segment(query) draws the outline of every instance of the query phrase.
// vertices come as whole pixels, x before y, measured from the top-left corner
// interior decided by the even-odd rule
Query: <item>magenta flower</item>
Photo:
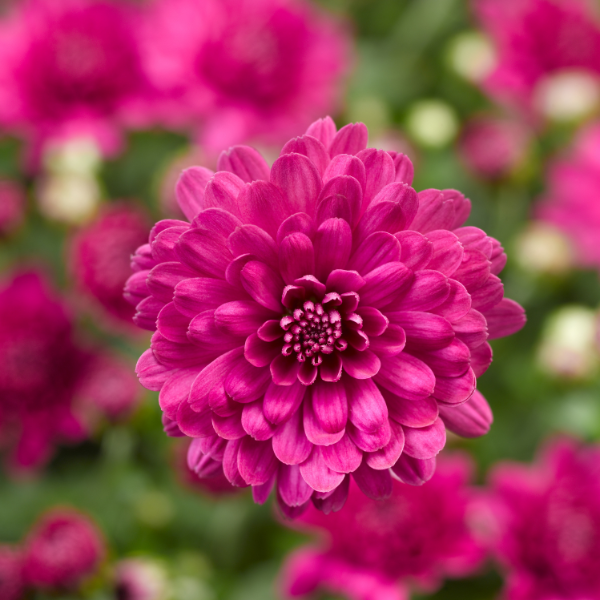
[[[117,150],[121,142],[120,130],[123,123],[139,122],[145,117],[143,104],[149,88],[142,68],[135,24],[141,18],[131,5],[103,0],[88,2],[73,0],[54,2],[47,0],[28,0],[16,3],[0,27],[0,45],[2,60],[0,67],[0,122],[5,128],[28,136],[37,147],[49,138],[61,138],[72,135],[92,135],[107,154]]]
[[[471,463],[465,455],[444,456],[432,480],[420,488],[394,482],[392,496],[383,502],[367,499],[352,483],[346,506],[335,514],[326,516],[313,508],[299,518],[299,528],[320,533],[324,539],[320,547],[306,546],[294,552],[284,563],[282,580],[284,591],[291,597],[303,596],[319,588],[344,595],[353,600],[403,600],[408,598],[409,583],[416,583],[421,590],[431,592],[440,586],[445,576],[458,577],[470,575],[479,565],[484,553],[467,525],[472,492],[467,486],[472,476]]]
[[[600,163],[597,158],[600,147],[600,124],[596,123],[584,129],[575,144],[570,157],[555,161],[549,170],[546,197],[537,207],[536,212],[538,217],[560,229],[568,238],[576,251],[578,261],[581,266],[600,269],[600,249],[597,238],[600,234],[600,206],[598,202],[597,190],[600,185]]]
[[[130,303],[123,298],[123,287],[130,274],[130,256],[147,239],[149,227],[145,214],[135,207],[122,203],[106,207],[94,222],[80,231],[74,239],[70,249],[71,270],[78,287],[87,298],[93,298],[105,313],[118,322],[131,324],[134,311]]]
[[[543,84],[546,79],[562,72],[587,72],[593,77],[600,75],[600,28],[591,4],[585,0],[474,0],[476,13],[485,30],[493,39],[498,57],[496,67],[484,83],[485,88],[495,97],[528,113],[536,110],[536,96],[539,84]]]
[[[24,576],[28,586],[42,588],[71,588],[77,585],[86,577],[94,573],[105,554],[105,545],[101,534],[90,519],[70,509],[54,509],[45,515],[29,535],[24,550]]]
[[[287,142],[271,170],[252,148],[237,146],[220,155],[217,174],[200,167],[184,170],[177,189],[180,205],[190,222],[167,220],[159,222],[132,260],[135,270],[126,287],[128,297],[137,303],[136,323],[155,332],[150,347],[138,362],[137,372],[144,387],[159,391],[160,408],[191,438],[197,473],[207,474],[221,467],[233,485],[252,485],[256,501],[265,501],[275,483],[280,506],[289,516],[302,511],[311,501],[327,512],[344,504],[351,476],[370,497],[386,497],[392,492],[392,473],[407,483],[419,484],[432,477],[436,456],[445,444],[445,427],[462,435],[477,436],[487,432],[493,416],[484,398],[475,390],[476,378],[488,368],[492,355],[487,340],[516,332],[525,322],[523,308],[504,297],[498,274],[507,260],[500,244],[475,227],[461,227],[470,212],[470,202],[455,190],[416,192],[411,186],[413,166],[405,155],[366,148],[368,132],[363,124],[347,125],[338,132],[328,117],[311,125],[306,135]]]
[[[22,600],[24,589],[23,572],[23,561],[21,553],[10,546],[2,545],[0,548],[0,597],[3,600]]]
[[[507,582],[505,597],[510,600],[589,600],[597,598],[600,588],[600,472],[598,468],[600,453],[598,446],[586,447],[572,440],[557,440],[549,444],[532,466],[509,463],[496,466],[492,472],[488,506],[493,524],[493,550],[507,571]]]
[[[145,48],[148,70],[154,86],[162,92],[162,117],[166,123],[188,129],[200,127],[200,141],[211,151],[215,152],[231,144],[250,139],[279,144],[303,129],[316,117],[337,108],[341,90],[341,79],[348,67],[349,39],[340,24],[320,13],[307,2],[282,0],[157,0],[147,22]]]

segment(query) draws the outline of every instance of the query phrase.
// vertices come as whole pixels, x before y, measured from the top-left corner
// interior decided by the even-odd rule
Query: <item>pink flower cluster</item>
[[[35,155],[48,139],[63,139],[74,135],[94,137],[105,154],[115,153],[122,144],[122,127],[143,126],[156,122],[201,133],[201,139],[211,147],[249,138],[280,142],[309,123],[316,116],[337,106],[341,79],[349,62],[348,36],[334,20],[319,13],[305,2],[284,0],[157,0],[146,4],[124,3],[113,0],[64,0],[24,0],[11,6],[0,23],[0,125],[32,140]]]
[[[488,340],[518,332],[526,320],[521,306],[505,298],[499,275],[507,259],[500,244],[478,228],[462,226],[470,213],[470,202],[456,190],[412,189],[413,166],[406,155],[366,148],[368,134],[364,124],[350,124],[338,131],[330,117],[312,123],[305,135],[287,142],[271,169],[254,149],[238,145],[221,154],[216,174],[200,166],[184,171],[177,188],[178,201],[188,221],[165,220],[158,223],[133,258],[134,273],[126,287],[126,297],[137,306],[136,324],[153,331],[151,346],[141,357],[136,370],[144,387],[160,391],[159,403],[172,428],[194,438],[189,457],[199,475],[207,475],[222,469],[232,485],[252,485],[255,501],[264,502],[274,486],[281,509],[290,517],[301,513],[311,502],[325,512],[341,508],[347,496],[351,477],[370,498],[388,497],[392,491],[392,476],[417,485],[433,476],[436,456],[445,444],[446,428],[466,437],[485,434],[492,420],[491,410],[475,384],[493,360]]]
[[[576,441],[563,439],[549,444],[532,466],[509,463],[497,465],[491,473],[489,495],[487,500],[488,520],[491,547],[507,573],[505,596],[508,600],[591,600],[599,597],[600,583],[600,447],[594,446],[586,447]]]
[[[415,487],[394,482],[392,494],[386,501],[376,501],[368,498],[352,483],[346,505],[337,513],[327,516],[311,508],[299,518],[297,526],[302,531],[320,533],[323,539],[320,546],[304,546],[287,558],[283,568],[282,581],[284,591],[291,597],[303,596],[319,588],[342,594],[353,600],[406,600],[411,582],[424,591],[433,592],[441,583],[444,576],[465,577],[476,570],[484,556],[484,548],[476,539],[468,523],[473,490],[468,487],[472,469],[469,459],[464,455],[455,454],[441,458],[436,473],[426,485]]]
[[[550,167],[548,175],[548,190],[545,197],[536,208],[537,217],[555,226],[566,234],[577,253],[577,260],[583,267],[592,267],[600,270],[600,248],[598,242],[600,231],[600,205],[598,201],[598,188],[600,184],[600,161],[598,157],[600,149],[600,124],[595,123],[582,130],[569,156],[558,160]]]
[[[492,36],[498,56],[496,67],[486,80],[485,87],[494,97],[530,114],[535,111],[534,100],[536,86],[546,78],[561,71],[580,70],[596,76],[600,75],[600,24],[594,12],[593,3],[586,0],[475,0],[474,4],[476,13],[485,30]]]
[[[76,588],[82,580],[94,573],[105,555],[105,544],[101,534],[90,519],[71,509],[53,509],[44,515],[32,529],[22,546],[15,548],[4,546],[0,547],[0,590],[3,600],[21,600],[26,589],[55,590],[71,590]]]
[[[103,414],[116,416],[129,410],[139,397],[139,391],[126,366],[116,358],[88,348],[78,342],[74,333],[72,318],[63,301],[59,299],[39,273],[31,271],[17,275],[0,290],[0,438],[2,445],[14,448],[11,463],[18,468],[31,468],[41,465],[49,458],[55,443],[80,441],[87,436],[88,425],[84,417],[90,405]],[[107,370],[120,373],[120,382],[125,382],[125,386],[119,385],[119,406],[115,405],[115,398],[111,398],[112,406],[103,406],[106,393],[111,390],[105,386]],[[92,381],[102,376],[103,384],[101,390]]]

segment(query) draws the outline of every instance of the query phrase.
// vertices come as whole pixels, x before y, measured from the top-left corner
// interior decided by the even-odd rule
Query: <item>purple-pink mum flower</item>
[[[503,286],[497,275],[507,260],[500,244],[475,227],[462,227],[470,212],[470,202],[455,190],[417,192],[410,186],[414,167],[405,155],[367,148],[367,129],[361,122],[338,130],[328,117],[311,125],[305,135],[288,141],[271,169],[254,149],[238,145],[220,155],[217,174],[200,167],[184,170],[177,188],[178,200],[189,221],[161,220],[133,258],[134,273],[126,287],[127,297],[137,305],[136,323],[155,332],[150,347],[138,361],[137,371],[143,386],[160,391],[159,402],[164,414],[194,440],[190,448],[198,474],[205,475],[222,468],[233,485],[251,485],[257,502],[265,501],[274,485],[281,508],[289,515],[298,514],[311,501],[326,512],[343,505],[352,476],[367,496],[386,497],[392,492],[392,475],[416,485],[432,477],[436,456],[445,444],[445,427],[462,435],[477,436],[486,433],[492,420],[490,408],[476,389],[476,379],[491,364],[492,352],[487,340],[517,332],[526,321],[521,306],[503,297]]]
[[[43,516],[28,536],[23,552],[23,573],[28,586],[39,588],[65,589],[74,587],[97,569],[106,552],[105,545],[102,535],[93,522],[87,517],[71,509],[54,509]]]
[[[540,219],[553,225],[566,234],[576,252],[579,265],[600,269],[600,248],[598,241],[600,234],[600,205],[598,201],[598,191],[600,184],[600,162],[597,155],[600,150],[600,124],[594,123],[581,131],[569,156],[555,161],[550,167],[547,178],[547,189],[545,197],[535,210]]]
[[[538,86],[550,77],[562,72],[586,72],[593,76],[600,76],[600,25],[594,11],[593,4],[585,0],[474,0],[476,15],[486,31],[492,37],[497,53],[497,64],[484,83],[484,87],[497,99],[510,104],[529,114],[536,112],[536,94]]]
[[[198,130],[200,142],[212,152],[217,152],[233,143],[250,140],[279,144],[306,127],[319,115],[336,110],[341,96],[341,80],[348,68],[350,40],[341,24],[304,1],[284,0],[156,0],[147,19],[144,56],[153,85],[161,92],[162,118],[166,124]]]
[[[0,597],[3,600],[22,600],[24,591],[23,562],[22,553],[18,549],[5,545],[0,545]]]
[[[137,23],[142,17],[132,3],[128,5],[107,0],[66,0],[59,2],[48,0],[27,0],[13,4],[0,26],[0,123],[5,129],[25,135],[33,142],[35,153],[48,138],[62,138],[74,135],[92,135],[106,153],[112,153],[121,145],[121,129],[124,123],[137,124],[147,118],[145,102],[149,87],[143,68],[139,48]]]
[[[432,479],[425,486],[415,487],[394,482],[392,496],[383,502],[367,498],[352,482],[346,506],[337,513],[326,516],[313,508],[300,516],[298,525],[303,531],[320,533],[324,537],[320,546],[305,546],[294,552],[284,563],[282,582],[284,590],[291,597],[303,596],[319,588],[344,595],[353,600],[406,600],[409,596],[409,588],[414,584],[423,591],[431,592],[440,586],[445,576],[464,577],[474,572],[484,556],[483,548],[470,530],[469,515],[473,491],[468,486],[472,476],[472,464],[466,455],[443,456]]]
[[[491,483],[487,502],[492,548],[507,572],[507,581],[504,597],[508,600],[591,600],[600,596],[600,448],[596,446],[585,446],[573,440],[562,439],[549,443],[534,463],[528,466],[512,463],[497,465],[490,475]]]

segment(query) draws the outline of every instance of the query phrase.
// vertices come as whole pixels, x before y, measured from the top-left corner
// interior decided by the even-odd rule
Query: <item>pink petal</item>
[[[427,238],[432,243],[433,247],[432,257],[426,267],[427,269],[436,270],[445,275],[449,276],[453,274],[463,261],[464,249],[457,238],[452,232],[444,230],[436,230],[428,233]]]
[[[379,372],[381,365],[380,360],[376,354],[368,349],[361,352],[349,347],[343,354],[342,358],[343,368],[346,373],[351,377],[361,380],[372,378]]]
[[[393,159],[395,170],[395,181],[404,182],[411,186],[414,176],[414,168],[412,162],[405,154],[397,152],[388,152]]]
[[[484,315],[487,321],[490,340],[510,335],[517,332],[525,325],[526,319],[524,309],[516,302],[505,297],[501,302],[492,309],[486,311]]]
[[[352,233],[350,227],[346,221],[342,219],[328,219],[320,225],[315,235],[314,245],[315,257],[315,267],[317,280],[325,281],[330,272],[336,269],[345,269],[350,254],[352,243]]]
[[[375,500],[382,500],[390,497],[392,493],[392,479],[389,470],[375,470],[368,466],[367,462],[363,462],[359,468],[353,473],[353,477],[361,491],[367,496]]]
[[[344,382],[347,397],[349,418],[353,425],[364,432],[370,433],[374,433],[381,429],[388,417],[388,408],[380,390],[371,379],[363,380],[358,380],[350,378],[345,378]]]
[[[207,361],[211,360],[221,353],[243,345],[244,341],[242,337],[238,337],[227,334],[217,328],[214,317],[214,311],[210,310],[201,313],[191,320],[188,329],[188,340],[193,343],[196,347],[194,351],[199,357],[203,357]]]
[[[384,333],[380,336],[371,338],[370,348],[375,354],[381,358],[387,356],[394,356],[402,352],[405,347],[407,339],[404,329],[398,325],[394,324],[390,324]]]
[[[456,190],[451,189],[447,189],[442,191],[445,198],[452,200],[454,207],[454,219],[450,228],[455,229],[463,225],[470,215],[471,209],[471,202],[469,199],[465,198],[463,194]]]
[[[312,501],[315,507],[326,515],[332,512],[336,512],[342,509],[348,496],[349,490],[350,476],[347,474],[341,484],[336,487],[333,491],[325,493],[314,492],[312,496]]]
[[[306,396],[303,405],[303,421],[305,434],[309,441],[317,445],[329,445],[337,442],[343,437],[345,429],[346,419],[340,424],[345,410],[347,415],[347,403],[345,408],[343,403],[347,402],[345,396],[341,399],[337,393],[337,398],[334,402],[337,410],[331,411],[331,423],[328,419],[330,416],[329,412],[323,411],[325,414],[318,416],[313,406],[315,401],[313,397],[314,393],[312,389],[310,394]],[[317,404],[320,409],[322,401],[318,396],[317,392]],[[337,384],[328,384],[331,386],[342,387]],[[323,382],[319,381],[319,384],[328,385]]]
[[[245,265],[249,262],[256,260],[255,256],[251,254],[245,254],[236,258],[230,262],[226,269],[225,278],[228,283],[235,288],[240,290],[245,297],[247,296],[243,291],[243,287],[241,279],[241,272]]]
[[[388,408],[390,418],[402,425],[418,428],[430,425],[437,419],[439,414],[437,401],[432,397],[427,398],[414,402],[399,397],[386,389],[382,388],[381,391]]]
[[[359,246],[350,259],[348,267],[364,275],[378,267],[393,262],[399,262],[401,251],[400,244],[396,238],[390,233],[383,231],[378,231],[369,235]]]
[[[275,268],[278,266],[278,258],[277,247],[272,237],[259,227],[255,225],[243,225],[235,230],[228,238],[227,243],[229,250],[234,257],[238,257],[246,254],[251,254],[261,261]]]
[[[322,492],[327,492],[331,491],[341,484],[344,479],[344,475],[333,471],[326,464],[322,456],[321,449],[319,446],[314,446],[308,459],[300,465],[300,472],[307,484],[317,491]]]
[[[366,462],[369,467],[376,470],[386,470],[393,466],[398,460],[403,451],[405,438],[402,426],[393,421],[390,422],[391,434],[391,438],[387,445],[380,449],[366,455]]]
[[[157,329],[164,337],[173,342],[184,343],[188,343],[187,330],[189,325],[190,319],[179,313],[172,302],[162,308],[157,319]]]
[[[374,432],[366,432],[359,429],[350,424],[347,426],[347,431],[350,438],[358,448],[366,452],[374,452],[386,446],[389,442],[391,438],[391,428],[389,420],[387,418],[380,428]]]
[[[212,413],[212,422],[214,430],[220,437],[229,440],[236,440],[242,438],[247,435],[241,424],[241,411],[238,412],[227,417],[221,417],[216,414]]]
[[[334,434],[339,432],[344,429],[348,418],[348,403],[344,386],[342,384],[325,382],[321,380],[317,380],[311,389],[312,393],[312,408],[315,418],[321,429],[327,433]]]
[[[493,353],[490,345],[486,342],[471,350],[471,366],[476,376],[479,377],[486,372],[492,361]]]
[[[323,361],[319,367],[319,371],[322,381],[327,382],[337,382],[341,379],[342,373],[342,366],[343,366],[341,357],[338,353],[334,353],[323,357]]]
[[[150,295],[146,282],[149,271],[147,270],[142,270],[135,273],[129,277],[125,285],[124,294],[124,298],[135,307],[139,302]]]
[[[280,386],[271,382],[265,393],[263,408],[265,417],[272,423],[276,425],[286,421],[297,411],[304,397],[306,388],[300,382],[296,381],[292,386]]]
[[[182,263],[195,270],[201,275],[220,278],[224,278],[226,267],[233,258],[225,243],[224,238],[217,233],[199,229],[191,229],[180,236],[176,246],[177,254]]]
[[[317,120],[308,127],[306,134],[312,136],[321,142],[327,150],[330,146],[336,134],[337,129],[334,122],[328,115],[327,117]]]
[[[160,233],[168,229],[175,228],[179,228],[182,232],[187,230],[190,226],[188,222],[174,219],[164,219],[157,222],[152,228],[149,235],[149,243],[151,246]],[[145,246],[141,246],[136,252],[140,252],[143,247]]]
[[[238,454],[238,465],[239,473],[246,482],[251,485],[260,485],[268,482],[275,473],[277,466],[277,459],[273,452],[271,442],[267,441],[260,442],[253,439],[249,436],[242,438]]]
[[[429,189],[419,192],[419,208],[416,216],[411,224],[411,229],[423,233],[427,233],[434,230],[444,230],[453,229],[452,225],[454,221],[455,213],[455,207],[451,200],[446,199],[441,191],[433,189]]]
[[[230,335],[245,337],[257,331],[268,319],[273,317],[273,313],[267,309],[252,301],[238,301],[222,303],[215,311],[214,314],[215,323],[218,329]]]
[[[242,226],[241,221],[231,213],[221,208],[213,207],[203,210],[197,214],[192,223],[192,227],[216,232],[226,238],[238,227]]]
[[[279,465],[278,480],[277,486],[279,494],[284,503],[289,506],[296,507],[303,505],[309,500],[314,490],[306,483],[301,474],[299,466],[295,465]]]
[[[427,459],[435,457],[444,447],[446,440],[446,432],[444,424],[439,417],[433,424],[422,428],[416,428],[404,427],[405,440],[404,453],[414,458],[421,459]]]
[[[146,389],[154,391],[159,391],[172,371],[157,361],[151,349],[147,349],[140,357],[135,367],[135,371],[141,383]]]
[[[393,323],[401,326],[406,333],[407,341],[407,345],[409,349],[424,350],[433,350],[440,349],[446,346],[454,339],[455,335],[452,325],[445,319],[437,315],[426,312],[412,311],[405,311],[401,312],[388,313],[389,318]]]
[[[327,183],[333,178],[341,176],[346,176],[351,177],[357,180],[363,191],[366,183],[366,173],[364,164],[357,157],[346,154],[340,154],[332,159],[327,168],[323,176],[323,182]]]
[[[284,238],[293,233],[303,233],[311,239],[313,238],[316,228],[312,217],[304,213],[296,213],[283,221],[278,230],[276,239],[278,246]]]
[[[262,181],[257,181],[246,185],[239,195],[238,200],[242,222],[254,224],[262,228],[274,238],[276,238],[278,229],[284,220],[296,212],[295,208],[283,195],[279,188],[271,183]]]
[[[238,198],[245,185],[243,180],[236,175],[232,173],[222,171],[217,173],[208,183],[205,190],[204,205],[205,208],[220,208],[232,214],[237,217],[241,216],[238,205]]]
[[[470,250],[477,250],[483,253],[488,259],[492,259],[493,245],[492,239],[482,230],[476,227],[469,226],[456,229],[452,232],[458,237],[465,249]]]
[[[229,148],[227,151],[222,152],[218,159],[217,166],[217,171],[228,171],[235,174],[245,182],[251,182],[257,180],[263,180],[268,181],[269,177],[269,167],[265,160],[255,149],[247,146],[240,145]]]
[[[190,230],[189,224],[183,227],[172,227],[159,232],[151,244],[152,259],[156,262],[170,262],[179,260],[179,256],[176,250],[176,246],[181,236]]]
[[[250,364],[247,360],[242,360],[229,374],[225,380],[224,384],[225,390],[229,396],[237,402],[246,403],[254,401],[264,394],[271,380],[270,370],[266,368],[258,368]]]
[[[285,283],[290,284],[295,280],[305,275],[313,275],[315,272],[315,254],[312,242],[305,234],[299,233],[293,233],[282,240],[279,249],[279,262],[281,275]]]
[[[204,193],[206,185],[214,174],[212,171],[203,167],[191,167],[182,172],[176,185],[176,196],[178,204],[180,208],[188,220],[192,220],[198,212],[203,209]]]
[[[282,514],[284,519],[292,520],[296,519],[304,513],[309,506],[309,502],[304,503],[304,504],[297,507],[292,507],[287,505],[283,500],[279,494],[277,496],[277,505],[280,510]]]
[[[268,499],[274,486],[276,477],[276,473],[274,473],[270,480],[263,484],[257,485],[252,486],[253,501],[257,504],[261,505],[265,503]]]
[[[156,332],[152,337],[151,346],[158,361],[165,365],[174,369],[202,367],[208,362],[214,358],[215,351],[220,353],[220,349],[216,349],[201,348],[192,344],[180,344],[170,341],[163,337],[160,333]]]
[[[316,167],[309,158],[301,154],[287,153],[277,158],[272,167],[270,181],[282,191],[287,200],[287,205],[291,214],[299,212],[314,214],[318,197],[322,186],[321,176]]]
[[[223,383],[219,382],[208,392],[208,404],[211,410],[217,415],[221,417],[229,417],[240,412],[240,405],[229,396],[225,391]],[[190,396],[191,398],[194,391],[194,385]],[[195,404],[195,408],[199,405]]]
[[[187,401],[192,384],[201,369],[182,369],[172,373],[166,380],[159,394],[159,405],[162,411],[171,419],[176,419],[178,407],[182,402]]]
[[[383,334],[389,325],[389,319],[378,310],[371,307],[360,307],[357,311],[363,322],[362,329],[368,336],[379,336]]]
[[[463,284],[468,291],[472,291],[485,283],[490,275],[491,263],[483,253],[477,250],[466,249],[463,256],[463,261],[457,270],[452,274],[452,278]]]
[[[469,367],[470,359],[470,352],[467,346],[462,342],[455,338],[449,345],[441,349],[418,353],[418,357],[426,363],[432,370],[436,376],[445,377],[458,377],[464,374]]]
[[[317,297],[321,297],[324,296],[326,289],[325,285],[322,283],[315,277],[311,275],[307,275],[295,280],[294,285],[304,288],[306,296],[310,296],[313,295]]]
[[[392,471],[397,478],[404,483],[417,486],[421,485],[430,480],[435,472],[436,464],[436,458],[422,460],[411,457],[403,453],[397,463],[392,467]]]
[[[253,299],[265,308],[281,313],[283,309],[281,302],[281,293],[284,287],[284,283],[279,274],[266,264],[258,261],[249,261],[243,268],[241,272],[241,281],[244,288]]]
[[[165,305],[165,303],[155,299],[152,297],[148,297],[141,301],[136,308],[136,313],[133,318],[133,322],[139,327],[151,331],[155,331],[157,318],[160,311]]]
[[[310,455],[313,445],[308,439],[304,431],[302,416],[302,411],[298,410],[289,420],[279,426],[272,439],[273,450],[277,458],[283,463],[289,465],[296,465],[305,461]]]
[[[286,143],[282,149],[281,155],[293,153],[300,154],[308,157],[317,170],[321,177],[324,173],[326,168],[330,161],[329,155],[323,143],[311,135],[306,135],[294,138]]]
[[[453,324],[453,328],[456,334],[456,337],[472,349],[485,342],[488,336],[487,329],[487,323],[485,317],[478,311],[472,309],[465,316],[458,320]]]
[[[267,421],[263,413],[263,399],[245,405],[242,412],[241,423],[246,433],[256,440],[261,441],[270,439],[275,433],[276,427]]]
[[[180,282],[186,279],[196,277],[198,273],[186,266],[178,262],[165,262],[156,266],[148,273],[147,280],[148,289],[155,298],[169,304],[173,300],[174,288]]]
[[[314,366],[311,362],[307,361],[301,363],[298,372],[298,379],[303,385],[308,386],[312,385],[316,381],[318,373],[318,367]]]
[[[423,270],[415,273],[410,287],[405,294],[394,307],[394,310],[411,311],[429,311],[443,304],[449,296],[451,287],[448,278],[437,271]]]
[[[364,279],[355,271],[349,271],[341,269],[335,269],[327,276],[326,285],[327,290],[336,292],[342,295],[349,292],[355,292],[361,289],[365,283]]]
[[[196,446],[199,451],[208,456],[218,461],[222,462],[227,445],[227,441],[223,440],[217,435],[213,433],[212,435],[196,439],[192,441],[191,446]]]
[[[286,357],[282,355],[278,355],[273,361],[270,366],[271,375],[274,383],[281,386],[292,386],[297,380],[301,364],[297,361],[295,357],[291,356]]]
[[[480,312],[484,313],[496,306],[503,299],[504,289],[501,281],[496,275],[490,275],[483,285],[477,288],[470,290],[471,300],[471,306]]]
[[[395,169],[394,162],[388,152],[384,150],[378,150],[373,148],[369,148],[358,153],[357,156],[365,165],[367,178],[366,179],[364,208],[366,208],[370,202],[382,188],[395,181]]]
[[[223,461],[223,471],[226,477],[232,485],[239,487],[246,487],[246,483],[240,474],[238,467],[238,453],[242,442],[241,438],[237,440],[229,441],[225,450]]]
[[[316,220],[319,224],[330,218],[341,218],[347,221],[351,227],[355,226],[359,219],[363,195],[362,188],[358,180],[353,177],[346,175],[338,175],[328,180],[321,191],[317,204]]]
[[[393,262],[381,266],[368,273],[364,278],[366,282],[360,293],[361,301],[361,305],[373,306],[380,309],[385,307],[391,304],[395,305],[404,295],[409,288],[413,278],[413,273],[401,263],[397,262]]]
[[[265,321],[257,331],[258,337],[264,341],[268,342],[277,340],[283,337],[284,333],[280,325],[280,320],[269,320]]]
[[[329,149],[330,156],[334,157],[339,154],[347,154],[354,155],[366,148],[368,139],[368,131],[366,126],[362,123],[347,124],[339,130],[331,142]]]
[[[245,294],[239,291],[228,283],[224,281],[210,278],[195,278],[193,279],[187,279],[176,285],[174,292],[174,304],[178,311],[185,316],[191,318],[208,309],[213,309],[230,302],[243,299]]]
[[[433,392],[435,384],[435,377],[431,369],[422,361],[410,355],[403,353],[396,356],[382,359],[381,368],[375,379],[378,384],[407,400],[416,401],[429,397]]]
[[[193,410],[188,402],[182,402],[179,406],[177,414],[177,425],[183,434],[190,437],[203,437],[216,435],[212,422],[212,413],[208,408],[201,412],[197,412]]]
[[[327,466],[332,470],[339,473],[349,473],[355,471],[359,466],[362,461],[363,453],[356,447],[347,434],[336,443],[329,446],[323,446],[321,451],[323,459]]]
[[[472,396],[467,402],[458,406],[440,406],[440,416],[448,430],[453,432],[463,437],[470,438],[480,437],[488,432],[493,421],[493,415],[488,403],[478,390]]]
[[[417,232],[410,230],[395,233],[395,236],[401,244],[401,256],[400,261],[413,270],[419,270],[425,267],[429,262],[433,254],[433,244],[423,235]]]
[[[462,375],[454,378],[436,377],[436,384],[433,395],[440,403],[455,405],[462,403],[470,399],[476,387],[476,378],[472,368],[470,368]]]
[[[221,471],[221,463],[205,455],[196,456],[194,464],[188,457],[188,465],[193,465],[189,468],[201,478],[214,476],[216,474]]]
[[[251,364],[256,367],[266,367],[270,365],[273,360],[281,353],[281,342],[266,342],[259,338],[257,334],[254,333],[246,339],[245,346],[245,359]]]
[[[434,313],[444,317],[451,323],[458,321],[466,315],[471,308],[471,297],[463,285],[451,279],[448,279],[449,293],[444,302],[430,309]]]

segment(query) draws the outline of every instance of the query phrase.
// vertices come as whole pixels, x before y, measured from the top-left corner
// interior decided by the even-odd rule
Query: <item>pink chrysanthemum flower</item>
[[[200,140],[210,151],[217,152],[228,145],[250,139],[279,144],[303,129],[318,115],[335,110],[340,96],[342,78],[348,66],[349,39],[339,23],[319,13],[308,2],[285,0],[157,0],[146,24],[145,55],[153,85],[162,92],[163,119],[171,125],[200,128]]]
[[[491,517],[492,548],[508,572],[505,596],[508,600],[590,600],[600,597],[600,449],[596,446],[585,447],[574,440],[555,440],[547,446],[533,465],[529,466],[511,463],[497,465],[491,473],[491,488],[488,499],[488,510]]]
[[[94,298],[106,313],[118,321],[133,325],[132,320],[134,311],[130,303],[123,298],[123,287],[130,274],[130,258],[132,253],[147,240],[149,225],[145,214],[135,207],[122,203],[106,207],[94,222],[81,230],[74,239],[70,249],[70,259],[75,282],[85,296]]]
[[[149,88],[144,74],[138,45],[136,24],[140,16],[133,6],[106,0],[67,0],[59,2],[48,0],[27,0],[16,4],[0,26],[0,123],[7,129],[26,135],[34,142],[36,152],[46,139],[77,135],[92,135],[107,154],[116,151],[121,143],[120,130],[124,122],[139,122],[144,115],[143,102]]]
[[[598,191],[600,184],[600,162],[598,158],[600,149],[600,124],[596,123],[584,129],[575,144],[570,157],[556,161],[550,168],[548,175],[548,188],[545,199],[537,206],[536,213],[540,219],[553,225],[566,234],[577,254],[577,260],[581,266],[600,269],[600,248],[598,241],[600,234],[600,205],[598,201]]]
[[[530,114],[541,107],[535,105],[539,100],[540,84],[544,85],[553,76],[563,73],[586,73],[593,77],[600,76],[600,25],[591,2],[584,0],[474,0],[475,12],[483,26],[495,43],[497,55],[497,65],[483,84],[493,96]]]
[[[323,547],[303,547],[292,554],[283,566],[283,590],[291,597],[303,596],[319,588],[344,595],[353,600],[406,600],[410,585],[414,584],[423,591],[433,592],[446,576],[461,577],[471,574],[479,565],[484,554],[482,546],[477,542],[468,525],[469,509],[472,492],[467,486],[471,477],[471,463],[465,455],[444,456],[434,476],[426,486],[414,487],[394,482],[392,496],[384,501],[375,501],[366,497],[352,483],[346,506],[336,514],[326,516],[313,508],[308,510],[299,520],[301,529],[324,534]]]
[[[24,576],[27,584],[33,587],[50,588],[70,588],[76,586],[86,577],[94,573],[105,554],[105,545],[101,534],[90,519],[73,510],[55,509],[46,514],[30,533],[24,549]]]
[[[2,544],[0,547],[0,597],[3,600],[22,600],[24,591],[23,568],[23,561],[21,553],[13,548]]]
[[[272,167],[252,148],[237,146],[220,155],[217,174],[200,167],[185,170],[177,187],[179,203],[190,222],[167,220],[159,222],[132,260],[135,271],[126,287],[128,298],[137,303],[136,323],[156,332],[136,368],[143,386],[159,391],[160,408],[190,437],[198,474],[207,474],[220,468],[234,485],[252,485],[256,501],[264,501],[275,483],[280,506],[289,516],[301,511],[311,501],[327,512],[344,504],[351,475],[367,495],[383,498],[392,492],[392,472],[403,481],[418,484],[432,477],[437,453],[444,447],[446,427],[464,436],[483,435],[491,424],[491,410],[476,388],[476,378],[488,368],[493,354],[486,340],[516,332],[526,321],[521,306],[503,297],[503,287],[497,275],[507,259],[500,244],[475,227],[461,227],[469,214],[471,203],[457,191],[424,190],[418,194],[410,185],[413,166],[405,155],[367,148],[367,128],[362,124],[347,125],[338,132],[331,118],[311,124],[306,135],[289,141]]]

